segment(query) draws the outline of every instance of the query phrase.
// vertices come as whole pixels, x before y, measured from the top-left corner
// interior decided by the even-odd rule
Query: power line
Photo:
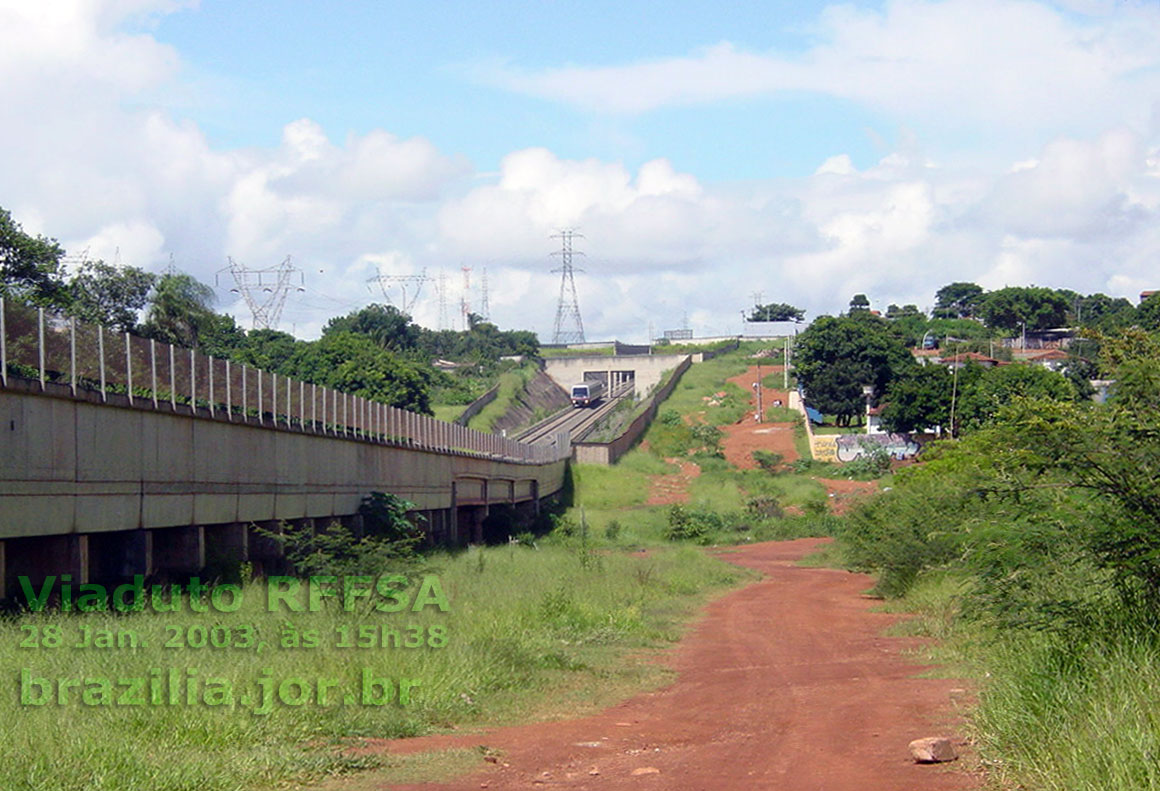
[[[400,307],[405,314],[411,314],[420,294],[423,283],[431,280],[426,273],[425,267],[419,275],[385,275],[380,269],[377,275],[368,279],[368,283],[378,283],[385,299],[393,304],[390,294],[391,287],[395,285],[399,286],[402,296]],[[415,288],[409,300],[407,296],[408,284],[412,284]]]
[[[573,251],[572,247],[573,237],[584,237],[570,229],[564,229],[550,238],[561,238],[561,250],[551,254],[561,256],[561,266],[550,271],[561,274],[561,281],[557,312],[554,325],[553,344],[581,343],[586,342],[574,279],[575,270],[572,264]]]
[[[223,272],[229,272],[235,285],[230,291],[241,295],[252,313],[252,328],[257,329],[276,329],[287,298],[291,290],[305,291],[303,271],[292,265],[289,254],[279,265],[260,269],[250,269],[228,257],[228,265],[215,274],[215,285],[220,286],[220,277]],[[296,275],[299,282],[297,286],[292,285]]]

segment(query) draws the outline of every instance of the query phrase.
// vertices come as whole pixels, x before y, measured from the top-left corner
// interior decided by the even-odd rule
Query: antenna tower
[[[305,291],[303,271],[292,265],[289,254],[279,265],[260,269],[250,269],[229,257],[227,266],[215,274],[215,285],[219,285],[222,272],[229,272],[235,284],[229,291],[241,294],[252,314],[252,328],[257,329],[276,329],[287,298],[291,290]],[[298,280],[297,286],[292,282]]]
[[[427,275],[425,267],[419,275],[384,275],[380,269],[377,275],[368,279],[367,283],[377,283],[385,299],[390,303],[394,304],[389,291],[394,285],[398,285],[402,295],[400,307],[403,312],[410,315],[417,301],[424,283],[433,280]],[[409,300],[407,294],[408,284],[414,284],[414,290]]]
[[[550,271],[561,274],[561,281],[557,311],[554,325],[553,344],[583,343],[585,338],[574,279],[574,272],[584,270],[575,270],[572,264],[573,251],[572,246],[573,237],[584,238],[570,229],[564,229],[550,238],[560,238],[562,246],[559,252],[551,253],[561,257],[561,266]]]

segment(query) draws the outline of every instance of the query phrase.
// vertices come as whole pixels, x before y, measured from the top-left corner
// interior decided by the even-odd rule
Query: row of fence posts
[[[465,453],[542,464],[563,458],[570,453],[566,437],[558,437],[553,446],[531,445],[404,410],[358,396],[268,372],[242,364],[238,378],[236,364],[189,350],[188,408],[195,416],[201,406],[214,418],[220,411],[227,420],[249,422],[316,433],[451,453]],[[173,412],[178,411],[177,367],[187,350],[127,333],[109,332],[101,325],[90,325],[95,331],[98,380],[90,380],[107,404],[110,387],[123,385],[130,406],[144,402],[157,410],[165,402]],[[30,367],[25,338],[16,334],[10,342],[7,317],[13,313],[13,306],[0,297],[0,384],[8,388],[10,362]],[[54,325],[47,328],[47,333],[61,333],[61,320],[67,322],[68,344],[68,385],[74,398],[84,388],[78,375],[77,328],[90,326],[75,320],[48,314]],[[46,358],[46,309],[35,308],[36,367],[41,391],[60,374]],[[116,343],[124,342],[124,381],[110,381],[106,357],[106,334]],[[133,343],[148,343],[147,371],[134,372]],[[168,371],[168,398],[164,398],[158,383],[158,353]],[[206,377],[204,398],[198,396],[198,362]],[[8,359],[12,345],[23,351],[17,359]],[[224,369],[224,376],[215,377],[215,366]],[[298,397],[295,411],[293,395],[296,388]],[[236,376],[242,392],[235,392]]]

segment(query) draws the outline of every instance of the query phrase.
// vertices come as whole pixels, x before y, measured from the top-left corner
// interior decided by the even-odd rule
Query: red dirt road
[[[739,469],[753,469],[758,466],[751,456],[753,450],[764,450],[781,454],[786,464],[798,458],[794,442],[793,423],[777,423],[765,421],[758,423],[753,420],[753,413],[749,413],[738,423],[720,427],[725,435],[722,441],[722,449],[726,460]],[[727,380],[737,385],[750,394],[750,403],[756,413],[756,396],[753,386],[758,377],[758,366],[751,366],[745,373]],[[765,388],[763,394],[763,409],[770,409],[777,399],[784,405],[789,404],[787,391]],[[762,365],[759,370],[762,377],[782,371],[782,366]]]
[[[524,789],[546,787],[581,790],[660,789],[667,791],[900,791],[904,789],[955,791],[980,787],[963,765],[919,766],[910,761],[907,742],[927,735],[945,735],[954,725],[950,693],[954,680],[916,678],[924,668],[899,654],[915,641],[881,635],[897,617],[870,611],[875,602],[860,595],[872,583],[869,577],[833,570],[796,567],[793,562],[817,548],[821,538],[738,547],[723,556],[731,562],[763,572],[764,578],[709,605],[694,630],[666,657],[678,673],[676,683],[657,692],[640,695],[596,715],[579,719],[498,729],[484,733],[437,736],[379,743],[376,747],[396,753],[486,744],[503,752],[500,762],[448,784],[394,786],[401,789]]]

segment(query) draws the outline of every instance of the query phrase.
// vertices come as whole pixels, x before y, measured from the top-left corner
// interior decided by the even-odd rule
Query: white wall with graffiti
[[[900,460],[912,457],[918,453],[920,446],[909,434],[856,434],[824,435],[812,434],[811,439],[811,449],[815,460],[842,463],[853,461],[863,455],[880,449],[886,452],[891,458]]]

